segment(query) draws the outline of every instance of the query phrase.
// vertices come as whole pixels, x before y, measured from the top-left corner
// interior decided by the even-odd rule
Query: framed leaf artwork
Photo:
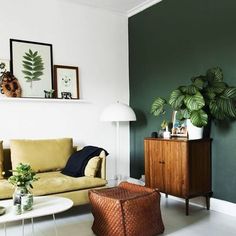
[[[52,89],[53,72],[52,51],[52,44],[43,43],[27,41],[15,39],[10,39],[10,55],[11,71],[18,80],[20,84],[22,91],[22,97],[35,98],[41,98],[45,97],[45,91],[51,91]]]
[[[79,71],[78,67],[61,65],[54,65],[54,87],[56,94],[55,94],[57,98],[70,99],[79,99]]]

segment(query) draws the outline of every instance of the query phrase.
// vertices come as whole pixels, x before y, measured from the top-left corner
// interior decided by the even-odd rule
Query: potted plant
[[[13,195],[13,203],[14,205],[19,204],[21,204],[21,198],[25,195],[29,194],[30,192],[29,188],[33,188],[32,183],[33,182],[38,180],[39,179],[36,175],[36,174],[32,169],[30,165],[28,164],[19,163],[15,170],[11,170],[11,172],[14,174],[8,178],[9,183],[10,183],[15,186],[15,191]]]
[[[236,96],[236,87],[229,86],[228,84],[223,81],[223,74],[222,69],[218,67],[215,67],[208,70],[205,75],[196,76],[191,79],[192,84],[185,86],[180,86],[172,91],[169,98],[168,102],[166,99],[159,97],[156,98],[152,104],[151,108],[151,112],[154,116],[158,116],[165,113],[165,106],[169,104],[174,111],[178,111],[177,115],[178,120],[189,119],[192,124],[197,127],[203,127],[210,123],[211,120],[222,120],[236,118],[236,108],[235,104]]]

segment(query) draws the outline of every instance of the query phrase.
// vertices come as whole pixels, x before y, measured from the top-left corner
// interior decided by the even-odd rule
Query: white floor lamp
[[[117,173],[117,161],[120,157],[120,139],[119,132],[120,122],[123,122],[136,121],[136,116],[132,108],[126,104],[119,102],[115,102],[117,103],[114,103],[105,108],[101,115],[100,119],[103,121],[116,122],[116,148],[115,167],[115,179],[118,180],[119,180]]]

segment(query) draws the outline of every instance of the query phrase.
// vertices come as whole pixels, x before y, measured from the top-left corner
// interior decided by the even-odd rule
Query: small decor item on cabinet
[[[174,111],[172,114],[172,122],[173,124],[171,136],[182,137],[186,137],[188,136],[187,127],[187,121],[186,119],[182,120],[178,118],[180,117],[178,115],[181,113],[177,111]]]
[[[168,129],[168,126],[166,126],[166,129],[163,133],[163,138],[170,138],[171,137],[171,133]]]
[[[158,137],[158,133],[156,132],[152,132],[151,135],[152,138],[157,138]]]
[[[72,99],[79,99],[79,68],[74,66],[56,65],[54,65],[54,87],[56,91],[56,94],[55,94],[57,98]]]
[[[4,72],[3,72],[1,76],[1,80],[0,84],[1,88],[1,93],[6,95],[8,97],[21,97],[21,91],[22,93],[21,87],[18,81],[14,75],[8,71]]]
[[[159,132],[159,137],[164,138],[170,138],[171,136],[169,130],[169,124],[167,120],[165,119],[164,119],[161,124],[161,130]]]
[[[33,200],[31,199],[33,198],[32,194],[30,194],[29,188],[33,188],[32,183],[33,182],[38,180],[39,178],[37,177],[35,172],[34,172],[29,164],[24,164],[20,163],[16,168],[15,170],[10,171],[14,174],[8,178],[9,183],[13,184],[15,187],[15,191],[13,195],[13,205],[15,205],[20,204],[23,209],[24,210],[28,209],[28,210],[32,209]],[[27,198],[22,198],[25,196]]]

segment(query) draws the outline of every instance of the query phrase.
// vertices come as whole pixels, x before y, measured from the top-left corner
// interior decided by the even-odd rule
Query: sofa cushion
[[[3,165],[3,160],[4,156],[3,151],[3,144],[2,146],[3,141],[0,141],[0,179],[3,179],[4,178],[3,173],[4,170]]]
[[[88,162],[85,168],[84,175],[85,173],[85,176],[91,177],[95,177],[97,173],[98,169],[99,170],[101,163],[101,158],[98,156],[94,156],[96,157],[91,158]]]
[[[7,181],[6,179],[2,179],[0,182],[0,199],[5,199],[12,198],[12,197],[14,190],[14,186]]]
[[[30,191],[35,195],[44,195],[61,193],[91,188],[105,186],[107,182],[107,181],[99,178],[83,177],[76,178],[72,177],[66,176],[57,171],[56,172],[52,172],[38,173],[37,175],[40,179],[32,184],[34,188]],[[14,186],[11,184],[5,179],[4,179],[0,181],[0,199],[5,199],[12,198],[12,197],[14,190]]]
[[[14,170],[19,163],[26,163],[30,164],[33,170],[37,172],[51,171],[56,170],[60,170],[65,167],[68,159],[73,151],[73,146],[71,138],[63,138],[61,139],[53,139],[31,140],[11,140],[10,143],[11,155],[12,167]]]
[[[61,173],[57,171],[56,172],[52,172],[38,173],[39,180],[33,183],[33,187],[32,193],[35,195],[43,195],[50,194],[59,193],[77,190],[93,188],[94,187],[98,187],[106,185],[107,181],[100,178],[95,178],[87,177],[85,176],[76,178],[68,176],[66,176]]]

